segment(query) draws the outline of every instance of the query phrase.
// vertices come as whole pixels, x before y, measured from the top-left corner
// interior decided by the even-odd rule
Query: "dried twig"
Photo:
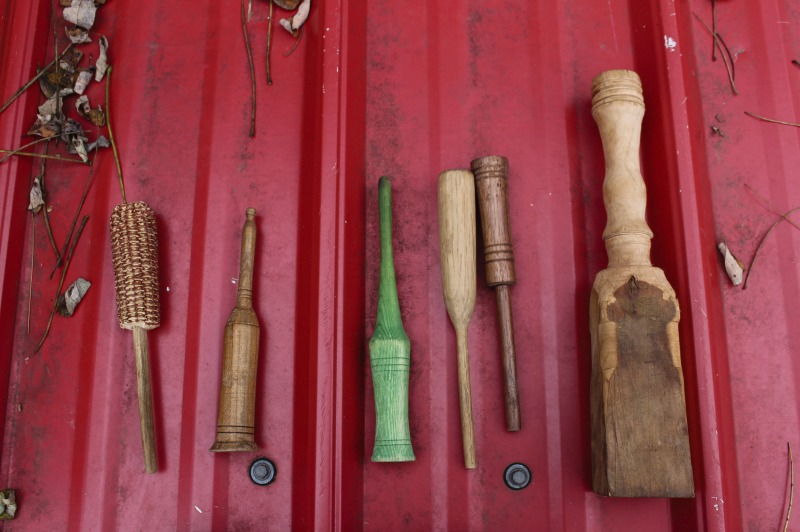
[[[790,471],[790,483],[789,502],[783,530],[786,532],[788,531],[789,521],[792,508],[793,499],[794,483],[794,468],[793,461],[792,450],[790,442],[787,442]]]
[[[0,164],[1,164],[15,155],[19,154],[21,151],[38,143],[50,140],[55,137],[49,137],[45,138],[39,138],[12,151],[10,150],[2,150],[3,152],[9,154],[0,158]]]
[[[105,101],[106,99],[106,124],[109,134],[109,138],[115,159],[117,170],[119,183],[121,191],[122,202],[127,204],[124,185],[123,176],[120,160],[111,124],[110,101],[110,80],[112,72],[112,66],[109,65],[106,72]]]
[[[89,190],[96,162],[97,154],[95,156],[92,162],[83,193],[69,231],[65,241],[62,256],[66,253],[74,230]],[[55,272],[61,265],[61,260],[58,260],[49,277],[51,280]]]
[[[302,26],[298,29],[298,33],[296,38],[291,49],[285,53],[284,54],[285,58],[291,55],[296,49],[300,41],[303,31],[303,26]]]
[[[770,212],[778,216],[783,215],[778,210],[773,207],[767,199],[747,183],[743,183],[744,187],[748,189],[761,202],[763,207]],[[790,219],[786,219],[787,224],[788,223],[800,231],[800,225]]]
[[[45,185],[46,165],[46,160],[43,159],[42,162],[40,180],[40,188],[44,204],[42,209],[42,213],[48,239],[55,254],[56,260],[60,261],[61,257],[53,235],[49,220],[49,215],[46,203],[46,189]],[[45,147],[45,153],[49,148],[49,142]]]
[[[266,63],[267,81],[268,85],[272,85],[271,70],[270,60],[271,46],[271,38],[273,22],[273,1],[269,0],[268,28],[267,36],[266,53]]]
[[[249,135],[252,139],[255,135],[256,103],[256,85],[255,72],[251,48],[248,35],[246,23],[245,0],[241,0],[241,20],[245,44],[247,54],[248,58],[251,78],[251,123]]]
[[[55,74],[56,80],[60,80],[59,72],[60,64],[60,59],[58,49],[58,39],[57,26],[55,16],[55,0],[51,0],[51,18],[53,25],[53,34],[54,40],[53,44],[55,63]],[[57,84],[56,87],[56,115],[57,117],[61,116],[61,105],[62,101],[58,96],[60,90]]]
[[[53,318],[57,308],[58,299],[61,293],[65,279],[74,251],[76,245],[89,218],[88,216],[84,216],[74,239],[70,246],[67,256],[64,268],[62,270],[61,276],[55,296],[53,305],[43,337],[37,345],[33,352],[33,356],[40,350],[49,333],[52,324]]]
[[[720,46],[720,55],[722,56],[726,69],[731,87],[734,94],[739,95],[735,85],[735,70],[733,57],[729,49],[722,38],[722,36],[710,27],[708,25],[696,12],[691,12],[694,16],[714,38],[714,43],[716,46]]]
[[[715,0],[711,0],[712,27],[713,44],[712,47],[712,61],[716,61],[716,53],[718,44],[717,41],[718,34],[716,28],[717,28],[716,13],[716,5]]]
[[[745,114],[759,120],[767,122],[796,127],[800,127],[800,123],[790,122],[784,121],[768,118],[746,111],[744,111]]]
[[[56,64],[56,59],[54,59],[49,63],[27,82],[14,93],[0,108],[0,114],[4,111],[20,96],[51,68]],[[62,55],[72,47],[72,42],[62,51]]]
[[[800,209],[800,207],[796,207],[787,212],[774,222],[766,232],[762,238],[759,244],[747,270],[743,287],[746,290],[749,278],[752,273],[755,261],[767,238],[774,228],[789,216]]]
[[[8,150],[0,149],[0,153],[10,154],[14,156],[22,156],[67,162],[82,164],[88,164],[80,159],[58,156],[60,155],[49,155],[37,153],[15,151],[13,150]]]
[[[32,298],[32,291],[34,263],[35,249],[35,239],[36,221],[35,215],[32,211],[31,248],[31,260],[30,269],[28,302],[27,303],[27,317],[26,324],[27,334],[30,335],[30,322]]]

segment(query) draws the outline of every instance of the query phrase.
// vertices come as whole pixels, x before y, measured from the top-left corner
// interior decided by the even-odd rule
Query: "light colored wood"
[[[476,467],[475,445],[471,403],[469,361],[467,338],[468,327],[474,308],[476,293],[476,224],[474,179],[471,172],[464,170],[448,170],[440,174],[438,200],[440,245],[443,291],[447,310],[456,331],[460,409],[465,467],[471,469]]]
[[[594,491],[603,495],[627,497],[692,497],[694,493],[678,335],[680,311],[676,295],[661,269],[650,265],[650,240],[653,235],[645,220],[646,188],[640,171],[639,150],[644,104],[639,76],[629,71],[608,71],[595,78],[593,85],[593,113],[602,138],[605,160],[604,201],[608,218],[604,236],[610,267],[597,274],[590,299],[590,328],[592,337],[591,422]]]
[[[517,431],[521,428],[516,367],[514,335],[509,287],[516,284],[516,279],[509,218],[508,185],[508,161],[506,157],[498,156],[488,156],[475,159],[470,164],[475,177],[483,240],[487,284],[496,289],[499,332],[503,373],[506,425],[508,431]]]
[[[392,245],[392,216],[391,183],[388,177],[381,177],[379,183],[380,246],[380,279],[376,326],[369,343],[370,357],[376,414],[376,431],[372,462],[402,462],[415,460],[410,434],[408,412],[410,356],[411,345],[402,323],[396,283]]]
[[[260,329],[257,317],[252,305],[252,289],[256,236],[255,209],[249,208],[246,213],[246,220],[243,226],[240,269],[236,304],[225,327],[222,369],[216,439],[210,450],[222,452],[233,451],[253,451],[258,449],[254,439],[255,427],[255,403]]]
[[[150,362],[149,357],[149,344],[146,330],[140,327],[132,327],[136,369],[138,404],[140,416],[140,430],[144,455],[145,469],[147,473],[155,473],[158,469],[155,434],[152,394]]]

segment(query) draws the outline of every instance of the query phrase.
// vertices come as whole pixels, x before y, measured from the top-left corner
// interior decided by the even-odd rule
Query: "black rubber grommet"
[[[530,484],[532,477],[530,469],[522,463],[512,463],[504,470],[504,482],[511,490],[522,490]]]
[[[249,469],[249,474],[250,478],[255,484],[263,486],[269,485],[275,480],[277,473],[277,469],[274,463],[267,458],[262,457],[253,461]]]

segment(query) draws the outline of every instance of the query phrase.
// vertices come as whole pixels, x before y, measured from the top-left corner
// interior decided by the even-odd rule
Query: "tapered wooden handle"
[[[486,279],[489,286],[495,287],[497,294],[498,315],[503,371],[504,392],[507,430],[516,431],[521,429],[514,338],[509,286],[516,283],[513,252],[509,219],[508,184],[508,161],[506,157],[498,156],[487,156],[475,159],[470,164],[475,177],[484,247],[484,256],[486,263]]]
[[[133,337],[137,382],[137,390],[140,419],[140,429],[144,455],[145,469],[147,473],[156,473],[158,468],[154,423],[151,377],[147,331],[141,327],[133,326]]]
[[[607,224],[603,235],[609,257],[609,267],[636,265],[650,265],[650,239],[654,236],[645,220],[646,190],[640,169],[639,151],[642,121],[645,109],[640,78],[635,72],[624,70],[611,70],[601,74],[592,81],[592,113],[598,126],[602,141],[605,159],[605,177],[603,193],[607,216]]]
[[[460,407],[465,466],[470,469],[475,467],[475,456],[469,373],[469,360],[467,342],[467,330],[474,308],[476,293],[476,225],[474,177],[471,172],[464,170],[448,170],[440,174],[438,201],[440,246],[443,290],[446,308],[457,333],[458,353],[458,371]]]
[[[254,439],[255,427],[255,403],[260,329],[257,317],[252,305],[252,288],[256,233],[255,208],[246,210],[246,219],[242,233],[242,243],[237,301],[225,328],[223,352],[222,374],[219,399],[217,429],[215,441],[210,451],[252,451],[258,449]]]
[[[391,183],[388,177],[382,177],[379,182],[380,254],[380,279],[376,327],[369,346],[376,413],[376,431],[372,462],[395,462],[415,460],[410,434],[408,414],[410,357],[410,341],[403,327],[397,291],[392,248],[392,218]]]

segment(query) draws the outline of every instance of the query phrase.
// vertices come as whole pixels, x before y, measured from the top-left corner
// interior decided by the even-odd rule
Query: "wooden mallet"
[[[474,308],[476,293],[476,233],[475,188],[473,173],[465,170],[448,170],[439,175],[438,205],[440,246],[443,292],[447,311],[456,331],[459,398],[465,468],[472,469],[476,467],[474,434],[472,414],[467,331]]]
[[[369,347],[376,415],[376,431],[372,462],[398,462],[415,460],[410,434],[408,412],[409,397],[410,341],[403,327],[396,284],[392,245],[392,216],[391,183],[388,177],[380,177],[379,184],[380,249],[380,271],[379,292],[376,325]]]
[[[158,470],[156,450],[149,355],[147,331],[160,326],[160,316],[158,272],[158,244],[155,214],[151,208],[144,202],[118,204],[113,210],[110,224],[118,319],[121,327],[133,331],[133,338],[136,367],[138,400],[141,434],[146,472],[153,473]]]
[[[516,282],[509,218],[508,195],[508,159],[501,156],[488,156],[475,159],[470,164],[476,183],[486,266],[486,281],[489,287],[495,287],[498,312],[498,319],[501,347],[506,420],[507,431],[518,431],[521,427],[516,369],[516,363],[510,289]]]
[[[255,404],[260,328],[257,316],[253,307],[252,298],[256,235],[255,209],[248,207],[242,233],[240,268],[236,303],[225,326],[221,382],[218,409],[218,417],[215,441],[210,450],[215,452],[248,451],[258,450],[255,441]]]
[[[645,110],[640,79],[635,72],[613,69],[597,76],[592,83],[592,112],[601,135],[605,159],[604,201],[607,214],[607,223],[603,236],[609,259],[609,267],[597,274],[590,298],[590,326],[592,342],[591,403],[591,431],[594,491],[603,495],[623,497],[692,497],[694,493],[678,332],[680,312],[676,295],[661,269],[652,266],[650,261],[651,231],[645,220],[646,191],[640,170],[639,151],[642,120]]]

